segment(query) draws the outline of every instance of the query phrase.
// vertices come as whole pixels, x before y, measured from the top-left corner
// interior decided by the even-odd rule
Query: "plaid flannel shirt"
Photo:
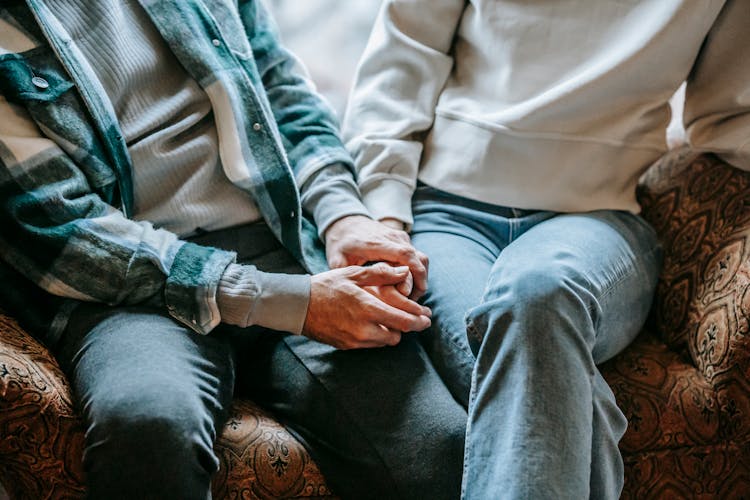
[[[171,233],[129,218],[133,208],[132,166],[112,106],[79,49],[42,0],[6,1],[0,8],[0,256],[1,302],[37,333],[59,331],[71,306],[83,300],[116,305],[147,304],[166,308],[174,318],[201,333],[209,332],[220,320],[215,300],[218,280],[236,254],[185,242]],[[352,164],[338,137],[333,112],[312,90],[293,56],[280,45],[275,27],[261,0],[141,0],[142,5],[179,61],[206,92],[212,104],[219,137],[219,153],[225,173],[232,182],[252,195],[270,228],[296,258],[314,273],[326,267],[313,225],[302,215],[297,187],[321,168],[337,163]]]

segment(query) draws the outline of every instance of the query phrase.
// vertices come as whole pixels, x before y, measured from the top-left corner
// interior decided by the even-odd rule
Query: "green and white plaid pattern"
[[[4,279],[0,299],[36,331],[61,324],[55,314],[72,299],[117,304],[150,304],[165,307],[172,316],[202,334],[209,331],[220,321],[215,301],[217,283],[226,266],[236,258],[233,253],[183,242],[171,233],[129,218],[133,201],[132,172],[129,156],[109,100],[76,46],[42,0],[5,2],[0,9],[0,252],[0,278]],[[257,0],[141,0],[143,6],[180,62],[210,97],[217,125],[222,163],[229,180],[252,195],[271,229],[299,260],[314,272],[326,267],[312,224],[303,218],[296,186],[327,165],[341,163],[351,167],[351,160],[337,136],[334,113],[312,90],[296,59],[280,45],[276,30],[266,8]]]

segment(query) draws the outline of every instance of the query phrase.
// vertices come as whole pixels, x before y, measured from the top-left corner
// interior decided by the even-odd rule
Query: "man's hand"
[[[366,217],[357,215],[345,217],[335,222],[325,233],[326,253],[329,266],[334,269],[350,265],[362,265],[368,262],[382,261],[401,266],[408,266],[413,280],[413,287],[409,287],[409,281],[405,281],[398,287],[400,291],[415,300],[423,295],[427,287],[428,257],[414,248],[407,233]]]
[[[430,326],[430,310],[396,292],[394,286],[404,281],[409,274],[408,267],[394,268],[382,262],[368,267],[352,266],[334,270],[312,276],[310,300],[302,334],[341,349],[349,349],[395,345],[401,340],[401,332],[420,331]],[[393,290],[381,299],[366,290],[369,286],[379,290]]]

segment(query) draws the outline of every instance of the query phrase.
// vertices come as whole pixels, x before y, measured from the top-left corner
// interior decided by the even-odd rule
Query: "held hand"
[[[398,289],[415,300],[423,295],[427,287],[428,258],[412,246],[409,236],[405,231],[389,227],[390,223],[381,223],[364,216],[350,216],[337,220],[325,233],[327,260],[332,269],[352,265],[360,265],[374,261],[383,261],[391,264],[408,266],[413,280],[413,288],[407,282]]]
[[[367,267],[352,266],[327,272],[312,276],[310,301],[302,334],[341,349],[349,349],[395,345],[401,340],[401,332],[420,331],[430,326],[430,310],[396,292],[393,286],[403,281],[409,273],[408,267],[395,268],[383,263]],[[366,287],[390,288],[393,292],[380,299],[367,291]]]

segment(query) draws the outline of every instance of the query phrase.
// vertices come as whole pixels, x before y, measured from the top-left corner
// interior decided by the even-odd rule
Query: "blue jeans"
[[[613,499],[619,496],[623,483],[623,463],[617,446],[628,424],[596,365],[616,355],[634,339],[646,319],[657,280],[661,255],[654,230],[636,214],[614,211],[568,214],[500,207],[462,198],[422,185],[415,192],[413,242],[430,257],[429,289],[424,301],[433,311],[433,328],[421,339],[454,397],[468,409],[469,418],[464,459],[462,497],[468,499],[508,498],[517,499]]]
[[[210,480],[220,464],[212,448],[235,395],[249,397],[268,409],[307,447],[336,494],[346,498],[455,498],[459,495],[466,412],[448,392],[415,335],[407,335],[397,347],[343,352],[303,337],[257,328],[242,329],[221,325],[207,336],[197,335],[158,309],[146,307],[112,307],[83,304],[73,316],[55,352],[70,381],[84,420],[86,434],[84,460],[89,498],[118,499],[205,499],[210,497]],[[264,271],[294,273],[302,271],[263,224],[209,233],[196,239],[198,243],[236,250],[242,262],[252,262]]]

